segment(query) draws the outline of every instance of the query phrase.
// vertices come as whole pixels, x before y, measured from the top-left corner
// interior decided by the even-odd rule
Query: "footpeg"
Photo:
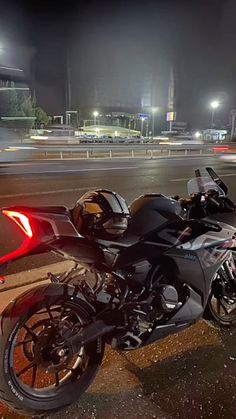
[[[59,277],[55,275],[50,272],[46,274],[48,275],[47,276],[49,280],[53,283],[60,283],[60,279]]]
[[[140,339],[140,337],[130,332],[127,332],[127,333],[119,338],[115,337],[112,339],[111,343],[111,347],[114,349],[127,350],[131,350],[139,348],[142,344],[142,339]]]

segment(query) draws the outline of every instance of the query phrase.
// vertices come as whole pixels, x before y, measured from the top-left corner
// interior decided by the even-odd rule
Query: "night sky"
[[[147,75],[157,80],[155,104],[166,112],[166,94],[170,65],[174,67],[176,78],[176,86],[178,119],[188,121],[194,126],[207,124],[210,112],[208,106],[210,100],[216,98],[222,102],[219,118],[227,125],[229,110],[236,107],[236,0],[179,0],[131,1],[127,0],[113,1],[81,1],[19,0],[15,2],[0,0],[0,45],[9,42],[14,60],[24,65],[25,54],[19,54],[20,49],[19,44],[29,51],[29,70],[31,82],[33,81],[40,104],[50,113],[58,113],[64,110],[64,95],[66,56],[70,58],[73,84],[73,100],[75,106],[89,105],[91,88],[98,78],[103,82],[107,79],[107,86],[102,87],[109,90],[114,82],[112,94],[118,97],[122,91],[126,91],[126,85]],[[124,96],[124,104],[128,100]]]

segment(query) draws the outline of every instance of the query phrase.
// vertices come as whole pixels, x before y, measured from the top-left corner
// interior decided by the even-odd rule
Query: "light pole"
[[[236,114],[235,110],[232,110],[231,113],[232,122],[231,129],[231,141],[232,141],[235,135],[236,118]]]
[[[146,136],[148,139],[149,127],[149,119],[147,119],[146,122]]]
[[[152,111],[152,140],[154,137],[155,123],[155,113],[157,112],[157,108],[154,108],[153,106]]]
[[[143,117],[141,117],[141,138],[143,135],[143,126],[145,118]]]
[[[96,125],[97,118],[98,114],[98,111],[94,111],[93,113],[94,119],[94,125]]]
[[[214,126],[214,119],[215,111],[220,105],[219,101],[217,100],[215,100],[211,102],[210,105],[212,110],[211,119],[211,128],[215,127]]]
[[[75,115],[76,113],[76,125],[78,125],[78,111],[75,111],[70,110],[66,111],[66,125],[69,125],[70,127],[71,123],[71,115],[73,114]]]

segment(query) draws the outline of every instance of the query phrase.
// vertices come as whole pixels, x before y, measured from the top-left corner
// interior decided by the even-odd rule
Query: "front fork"
[[[231,283],[236,286],[236,262],[235,264],[236,258],[236,254],[235,254],[232,252],[231,251],[230,257],[224,262],[223,266],[226,273],[228,277],[229,278]]]
[[[232,294],[236,294],[236,263],[235,265],[236,255],[232,252],[231,251],[230,255],[224,262],[220,268],[218,272],[219,273],[222,280],[221,279],[221,284],[219,284],[221,288],[220,294],[223,296],[228,297],[232,296]]]

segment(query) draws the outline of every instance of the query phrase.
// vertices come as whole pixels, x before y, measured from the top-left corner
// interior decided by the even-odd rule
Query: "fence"
[[[215,153],[214,148],[210,145],[186,146],[169,147],[157,146],[150,147],[150,146],[111,146],[100,146],[69,147],[45,148],[35,150],[32,158],[49,159],[75,159],[114,158],[147,158],[151,159],[165,157],[191,156],[208,155],[212,155]]]

